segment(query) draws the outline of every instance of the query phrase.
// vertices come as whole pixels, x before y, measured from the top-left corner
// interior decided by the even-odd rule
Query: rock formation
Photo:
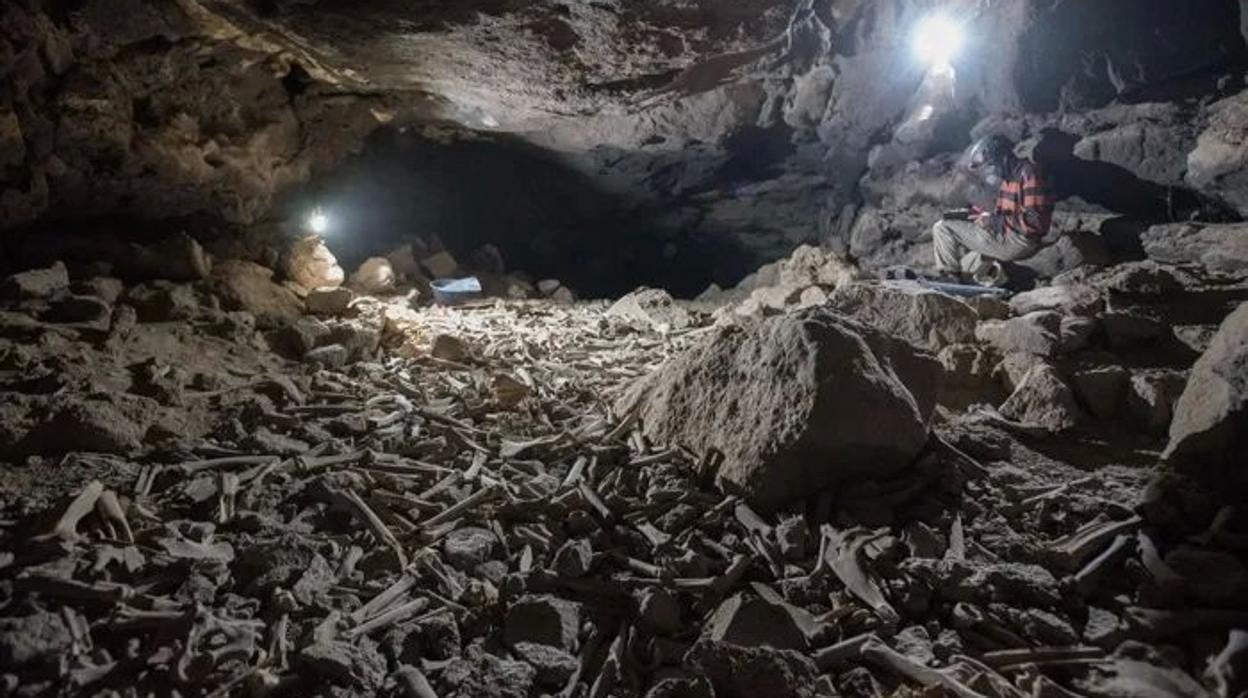
[[[0,696],[568,696],[1244,696],[1248,617],[1246,438],[1248,7],[1243,0],[888,0],[499,0],[347,3],[324,0],[8,0],[0,6]],[[1059,199],[1053,228],[1034,257],[1006,265],[1008,289],[969,291],[915,278],[931,264],[930,226],[947,209],[992,202],[993,193],[966,172],[965,147],[986,134],[1006,134],[1049,175]],[[933,12],[961,28],[967,41],[947,65],[919,61],[910,42]],[[482,289],[453,297],[438,289],[468,276]]]

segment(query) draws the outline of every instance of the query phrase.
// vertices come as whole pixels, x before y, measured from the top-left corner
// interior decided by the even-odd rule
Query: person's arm
[[[1046,179],[1034,164],[1023,167],[1022,178],[1022,207],[1020,216],[1023,232],[1030,237],[1043,238],[1050,232],[1056,200]]]

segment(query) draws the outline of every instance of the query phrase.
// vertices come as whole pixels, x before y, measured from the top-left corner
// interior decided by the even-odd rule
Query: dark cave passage
[[[501,251],[508,271],[522,271],[536,278],[558,278],[584,297],[614,297],[642,285],[666,288],[676,296],[694,296],[722,274],[722,261],[732,255],[725,240],[706,235],[690,235],[663,220],[663,210],[655,203],[612,192],[556,154],[514,138],[462,132],[440,139],[410,130],[387,129],[371,137],[364,150],[296,196],[286,206],[292,219],[319,205],[332,222],[325,241],[349,270],[369,256],[382,255],[414,237],[439,241],[459,259],[468,260],[474,250],[491,243]]]

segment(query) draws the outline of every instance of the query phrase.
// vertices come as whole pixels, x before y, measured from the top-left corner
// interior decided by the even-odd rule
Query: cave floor
[[[1118,574],[1140,524],[1131,507],[1144,490],[1157,443],[1029,438],[980,413],[941,411],[931,446],[916,468],[900,477],[847,484],[780,512],[756,512],[703,476],[701,455],[650,443],[611,406],[623,388],[714,328],[705,314],[688,330],[671,333],[610,317],[605,303],[487,302],[472,307],[415,309],[398,296],[357,300],[353,324],[381,338],[381,357],[332,368],[285,362],[247,331],[221,319],[135,324],[124,332],[7,322],[5,336],[26,333],[0,373],[8,423],[55,412],[55,442],[27,439],[41,454],[15,456],[0,472],[0,648],[13,663],[2,680],[10,695],[270,695],[587,695],[642,695],[658,686],[737,685],[755,695],[800,695],[811,684],[827,695],[931,695],[915,688],[941,686],[952,695],[1068,695],[1064,691],[1107,693],[1138,679],[1190,686],[1196,667],[1165,668],[1118,649],[1124,639],[1160,641],[1176,623],[1169,611],[1141,612],[1139,563]],[[759,640],[750,650],[714,641],[752,636]],[[757,598],[737,606],[742,590]]]

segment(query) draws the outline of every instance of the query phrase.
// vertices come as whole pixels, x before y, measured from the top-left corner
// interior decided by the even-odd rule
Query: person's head
[[[971,148],[969,160],[969,167],[971,171],[990,184],[996,185],[1009,176],[1016,161],[1014,142],[1005,136],[998,134],[982,138]]]

